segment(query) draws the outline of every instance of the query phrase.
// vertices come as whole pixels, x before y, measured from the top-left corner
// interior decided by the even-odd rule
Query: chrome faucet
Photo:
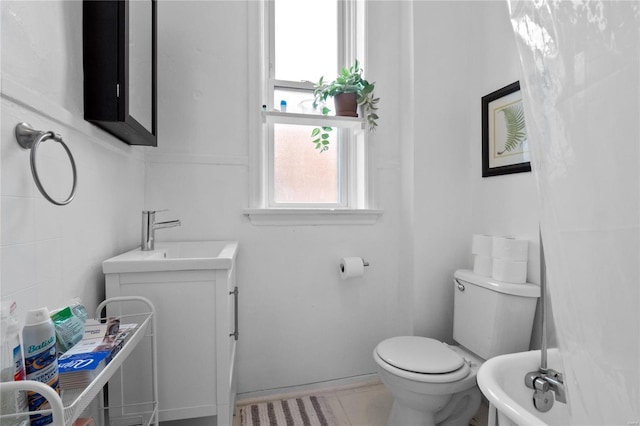
[[[534,390],[533,402],[536,409],[541,412],[546,412],[550,410],[553,405],[554,400],[563,403],[567,403],[565,388],[562,374],[552,369],[546,369],[544,372],[542,369],[530,372],[525,375],[525,385],[529,388]]]
[[[167,210],[149,211],[142,211],[142,224],[141,247],[141,251],[147,251],[154,250],[155,236],[155,230],[180,226],[181,224],[180,220],[174,220],[162,222],[155,222],[155,214]]]

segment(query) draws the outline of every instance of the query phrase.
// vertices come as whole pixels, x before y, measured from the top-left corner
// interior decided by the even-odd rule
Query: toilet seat
[[[434,339],[416,336],[400,336],[387,339],[380,343],[377,348],[378,355],[386,362],[398,368],[409,371],[426,374],[440,374],[449,373],[457,370],[464,365],[464,361],[462,357],[441,342]]]
[[[470,369],[465,359],[442,342],[434,339],[416,336],[400,336],[384,340],[376,348],[375,352],[379,359],[391,368],[400,370],[404,372],[403,376],[413,376],[414,380],[418,376],[420,381],[436,383],[452,382],[463,379],[469,375]]]

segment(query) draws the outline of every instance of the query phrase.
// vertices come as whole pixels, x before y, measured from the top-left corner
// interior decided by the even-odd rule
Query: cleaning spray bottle
[[[23,331],[23,338],[25,358],[26,376],[28,380],[35,380],[47,384],[59,393],[59,383],[55,328],[50,318],[48,308],[27,311]],[[36,392],[28,392],[29,411],[34,411],[51,408],[49,402],[41,395]],[[39,426],[49,424],[53,421],[51,414],[45,415],[31,415],[31,426]]]
[[[0,375],[0,380],[3,382],[25,380],[25,373],[22,349],[20,343],[19,325],[14,313],[17,306],[16,302],[2,302],[0,309],[0,336],[2,336],[2,352],[0,355],[1,360]],[[28,412],[27,397],[25,392],[20,391],[12,395],[3,395],[0,399],[0,411],[3,415],[24,412]],[[29,420],[27,415],[20,416],[16,415],[0,420],[0,424],[9,426],[29,426]]]

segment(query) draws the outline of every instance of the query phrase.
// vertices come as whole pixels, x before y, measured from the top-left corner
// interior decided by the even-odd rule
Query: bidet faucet
[[[181,224],[180,220],[174,220],[162,222],[155,222],[155,214],[167,210],[149,211],[146,210],[142,212],[142,224],[141,247],[141,251],[147,251],[154,250],[155,242],[155,230],[180,226]]]

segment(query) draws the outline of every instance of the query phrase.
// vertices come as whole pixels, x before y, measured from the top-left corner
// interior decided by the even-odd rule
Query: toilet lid
[[[441,374],[448,373],[460,369],[464,364],[464,360],[461,356],[441,342],[437,340],[429,338],[414,336],[400,336],[385,340],[378,345],[376,349],[378,356],[388,363],[398,368],[409,371],[426,374]]]

